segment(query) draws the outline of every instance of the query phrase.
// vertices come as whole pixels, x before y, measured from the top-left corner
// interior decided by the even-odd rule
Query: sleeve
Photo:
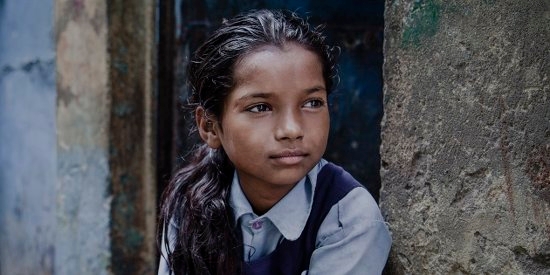
[[[332,207],[319,230],[316,242],[316,248],[311,257],[309,270],[307,274],[311,275],[346,274],[381,274],[386,263],[392,242],[388,226],[384,221],[377,204],[368,191],[363,188],[356,188],[351,191],[340,201]]]
[[[174,249],[175,234],[176,230],[177,227],[171,222],[169,223],[168,236],[168,244],[165,243],[165,237],[166,231],[164,227],[163,229],[162,238],[160,246],[161,250],[159,264],[158,275],[170,275],[172,274],[169,267],[168,262],[168,258],[167,244],[170,248],[170,251]]]

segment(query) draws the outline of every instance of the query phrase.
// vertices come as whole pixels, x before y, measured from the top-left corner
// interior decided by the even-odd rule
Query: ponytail
[[[163,242],[168,252],[167,261],[174,274],[240,274],[242,245],[235,236],[232,211],[227,202],[234,169],[223,149],[211,149],[206,144],[196,148],[189,165],[176,172],[164,194],[164,201],[161,211],[161,225],[166,232]],[[284,46],[286,42],[294,42],[319,55],[323,68],[323,76],[329,93],[336,75],[336,62],[333,49],[325,44],[325,39],[319,28],[311,28],[307,22],[292,12],[282,11],[256,10],[225,21],[195,53],[187,68],[190,95],[189,102],[192,107],[201,107],[217,118],[221,120],[225,101],[235,83],[233,71],[238,61],[247,54],[264,45]]]
[[[191,275],[196,274],[240,274],[240,246],[234,233],[233,214],[228,202],[229,193],[234,169],[223,149],[212,149],[204,144],[195,149],[190,163],[176,172],[164,194],[164,201],[161,211],[161,223],[165,231],[164,238],[161,242],[168,252],[167,259],[171,273]],[[168,230],[175,227],[176,231],[168,234]],[[169,240],[168,236],[175,236],[174,240]],[[174,251],[170,250],[171,243]]]

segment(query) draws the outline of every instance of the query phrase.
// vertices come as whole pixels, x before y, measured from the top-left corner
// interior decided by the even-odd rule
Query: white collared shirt
[[[320,226],[316,242],[316,248],[311,258],[309,274],[381,274],[387,259],[391,245],[391,238],[386,224],[375,201],[365,188],[355,188],[331,208],[324,221]],[[292,190],[268,211],[260,216],[256,215],[241,188],[236,172],[231,187],[230,204],[233,209],[235,221],[241,228],[243,240],[244,261],[252,261],[270,254],[284,238],[292,241],[299,238],[307,222],[312,206],[318,173],[327,162],[322,159]]]

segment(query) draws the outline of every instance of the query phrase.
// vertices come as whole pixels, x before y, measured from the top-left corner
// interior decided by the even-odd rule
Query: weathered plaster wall
[[[56,261],[55,270],[57,274],[153,274],[157,259],[155,242],[156,222],[156,193],[154,177],[153,101],[154,19],[154,0],[133,1],[131,6],[124,1],[88,1],[56,0],[57,67],[58,183],[57,213],[58,217]]]
[[[156,220],[156,200],[154,160],[153,88],[154,66],[154,0],[133,1],[130,7],[122,1],[31,1],[0,1],[0,274],[154,274],[157,259],[155,242]]]
[[[382,126],[382,179],[381,206],[393,233],[394,242],[390,264],[392,274],[550,274],[550,27],[550,2],[543,0],[521,1],[439,1],[387,0],[386,5],[385,48],[385,116]]]
[[[111,207],[111,267],[113,274],[154,274],[156,270],[157,253],[155,236],[156,232],[156,221],[157,200],[155,174],[155,147],[154,108],[155,96],[153,90],[155,73],[153,63],[156,50],[154,33],[155,25],[155,0],[134,0],[130,6],[123,0],[108,1],[109,33],[109,86],[111,102],[109,129],[109,141],[110,191],[113,199]]]
[[[53,2],[37,0],[27,1],[0,1],[0,274],[20,275],[29,274],[53,274],[56,218],[55,195],[56,174],[55,123],[56,101],[55,80],[55,56],[53,35]]]
[[[111,103],[109,91],[109,62],[107,38],[107,9],[105,1],[80,1],[56,0],[55,19],[57,57],[57,127],[58,131],[57,150],[58,156],[57,165],[58,183],[57,214],[58,218],[55,266],[56,274],[108,274],[107,270],[111,260],[110,241],[110,214],[112,197],[109,190],[109,122]]]

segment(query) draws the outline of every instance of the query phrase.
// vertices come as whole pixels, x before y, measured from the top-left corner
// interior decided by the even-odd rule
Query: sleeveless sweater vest
[[[312,208],[309,217],[300,237],[296,241],[283,240],[272,253],[256,260],[249,262],[243,262],[243,274],[251,275],[255,274],[268,275],[295,275],[309,269],[310,259],[314,250],[318,231],[321,224],[332,207],[353,189],[362,185],[355,180],[351,175],[338,166],[331,163],[327,163],[318,174],[316,187],[314,193]]]

